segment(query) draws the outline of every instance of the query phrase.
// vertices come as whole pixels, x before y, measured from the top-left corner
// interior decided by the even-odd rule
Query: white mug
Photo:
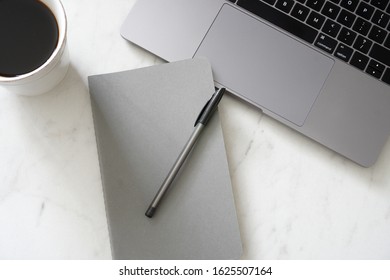
[[[12,77],[0,76],[0,91],[5,91],[13,94],[33,96],[34,95],[38,95],[46,92],[52,89],[63,80],[67,72],[69,65],[69,55],[67,45],[67,21],[64,8],[60,0],[41,0],[51,11],[56,19],[58,28],[58,41],[56,46],[49,59],[40,66],[32,71],[27,73]]]

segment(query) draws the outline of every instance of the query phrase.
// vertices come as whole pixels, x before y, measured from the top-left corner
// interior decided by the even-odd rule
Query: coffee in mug
[[[58,0],[0,0],[0,89],[3,88],[8,91],[24,95],[33,95],[42,93],[48,91],[61,81],[65,75],[68,67],[69,62],[66,45],[66,18],[62,3]]]

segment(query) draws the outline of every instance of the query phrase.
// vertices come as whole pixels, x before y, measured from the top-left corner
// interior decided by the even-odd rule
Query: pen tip
[[[145,216],[149,218],[152,218],[155,212],[156,208],[154,207],[149,207],[145,213]]]

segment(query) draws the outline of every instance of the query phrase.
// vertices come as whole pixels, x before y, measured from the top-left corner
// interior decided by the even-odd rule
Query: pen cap
[[[195,126],[199,123],[201,123],[204,125],[206,125],[210,119],[217,107],[225,92],[225,88],[219,88],[221,89],[217,89],[210,99],[205,105],[199,115],[196,121],[194,126]]]

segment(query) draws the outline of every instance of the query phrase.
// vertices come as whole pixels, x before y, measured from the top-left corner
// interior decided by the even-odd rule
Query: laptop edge
[[[266,114],[324,145],[360,165],[367,167],[374,164],[387,140],[390,132],[390,87],[366,74],[302,41],[294,38],[305,48],[310,48],[332,60],[332,67],[302,124],[290,120],[251,99],[246,97],[253,93],[237,91],[226,83],[217,69],[222,67],[215,63],[213,57],[207,57],[212,63],[216,84],[227,87],[231,93],[259,108]],[[201,0],[197,1],[171,0],[164,1],[152,0],[137,1],[123,25],[121,31],[122,37],[168,61],[176,61],[200,55],[199,50],[222,9],[235,9],[239,13],[248,16],[252,15],[224,1],[220,0]],[[262,76],[257,81],[260,94],[270,89],[262,86],[262,81],[270,78]],[[259,24],[267,25],[286,36],[290,35],[266,22],[259,20]],[[260,61],[265,67],[273,62],[264,60]],[[256,54],[249,54],[244,54],[256,60]],[[231,38],[233,43],[236,38]]]

